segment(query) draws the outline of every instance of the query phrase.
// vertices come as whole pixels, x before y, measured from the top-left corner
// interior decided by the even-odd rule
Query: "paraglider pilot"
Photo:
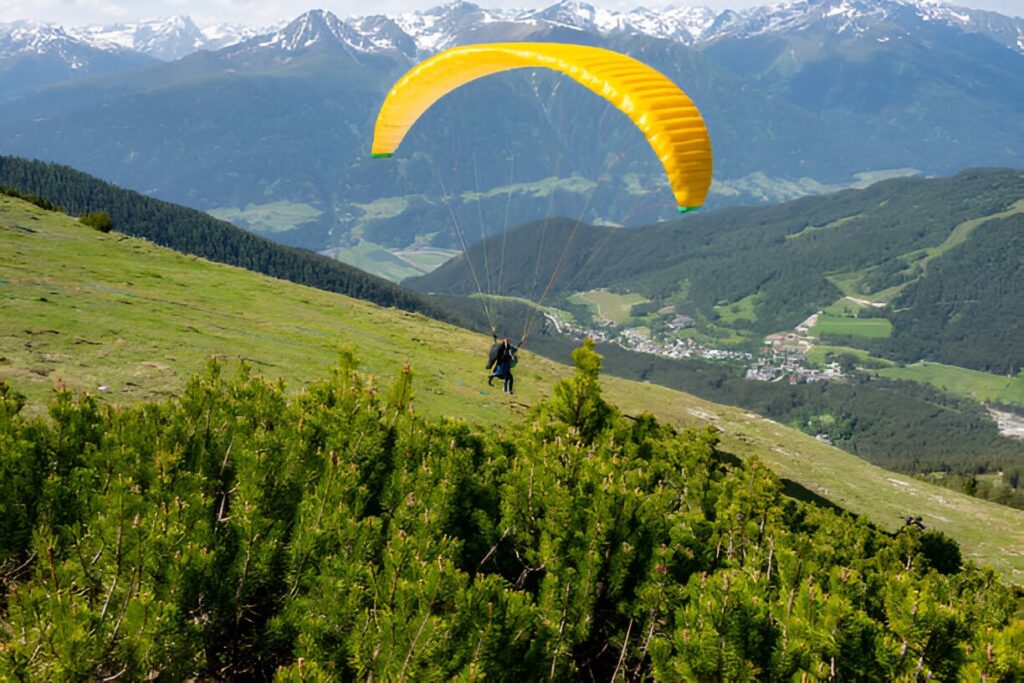
[[[514,379],[511,371],[517,361],[516,356],[517,348],[513,346],[508,338],[499,339],[495,336],[495,343],[491,346],[486,367],[489,370],[494,369],[488,379],[488,384],[493,387],[493,379],[497,377],[503,380],[503,391],[508,394],[513,394],[513,387]]]

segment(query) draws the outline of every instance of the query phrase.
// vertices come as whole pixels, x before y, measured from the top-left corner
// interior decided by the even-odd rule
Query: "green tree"
[[[594,341],[588,337],[582,346],[573,351],[572,356],[576,372],[570,377],[559,380],[553,390],[553,395],[547,406],[553,417],[575,429],[584,443],[589,443],[606,425],[614,413],[613,408],[602,399],[599,378],[602,356],[594,350]]]

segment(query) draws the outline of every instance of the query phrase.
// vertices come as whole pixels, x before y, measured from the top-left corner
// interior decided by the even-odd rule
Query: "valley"
[[[602,291],[599,298],[606,303],[603,309],[597,302],[591,327],[576,320],[567,311],[555,309],[544,314],[554,331],[576,340],[589,338],[628,350],[673,359],[698,359],[727,362],[743,369],[745,379],[776,382],[786,380],[790,383],[811,383],[849,379],[849,373],[860,370],[875,376],[923,383],[976,401],[1024,408],[1024,373],[1009,377],[926,361],[898,366],[892,361],[860,348],[822,343],[823,335],[867,340],[890,337],[892,327],[888,320],[881,318],[866,319],[839,315],[814,314],[791,330],[767,335],[758,351],[743,351],[733,347],[719,348],[700,342],[692,329],[693,318],[675,314],[674,309],[662,312],[662,316],[675,315],[672,320],[664,319],[654,326],[660,333],[654,334],[648,318],[634,318],[627,313],[633,304],[644,302],[639,295],[615,295]],[[568,299],[592,301],[593,293],[577,293]],[[615,312],[616,320],[605,317],[603,311],[609,308]],[[865,300],[856,300],[862,306],[880,306]]]
[[[1005,297],[1020,286],[1019,265],[1012,261],[1024,199],[1024,177],[1019,172],[977,171],[944,180],[895,180],[852,191],[760,209],[727,210],[628,231],[542,221],[517,228],[508,243],[533,245],[551,240],[574,241],[569,259],[550,283],[550,304],[569,313],[561,321],[577,325],[576,337],[588,334],[611,341],[622,335],[621,345],[674,357],[753,359],[767,346],[805,357],[822,370],[826,355],[849,354],[867,371],[925,361],[954,365],[996,378],[1016,375],[1024,359],[1005,331],[1019,328],[1022,311]],[[556,269],[556,254],[531,259],[526,246],[506,255],[504,239],[491,238],[469,249],[475,272],[485,273],[503,263],[505,292],[530,299],[542,289],[528,284],[540,274],[541,286]],[[978,339],[973,348],[936,349],[930,326],[926,337],[921,321],[967,315],[978,322],[956,335]],[[472,292],[461,259],[408,282],[413,288],[428,292]],[[943,281],[952,273],[965,280],[962,293]],[[917,375],[889,368],[885,372],[913,380]],[[583,282],[596,288],[580,292]],[[938,333],[952,338],[951,329]]]
[[[1011,171],[971,171],[949,179],[888,181],[861,191],[766,208],[714,212],[684,219],[685,231],[671,224],[633,231],[555,220],[514,228],[507,236],[469,247],[482,286],[510,294],[470,298],[416,294],[335,261],[263,240],[198,212],[143,197],[62,167],[0,157],[0,182],[15,183],[29,193],[43,193],[79,213],[110,209],[117,228],[198,255],[414,311],[489,333],[495,325],[517,340],[531,335],[530,349],[565,363],[574,344],[589,333],[599,341],[609,374],[651,382],[765,415],[889,469],[920,476],[949,472],[942,484],[1020,508],[1022,492],[1010,485],[1024,451],[1021,443],[1001,437],[991,414],[972,397],[879,375],[877,369],[914,365],[891,356],[902,352],[893,337],[833,336],[823,340],[808,334],[822,311],[825,321],[875,329],[898,309],[860,304],[829,286],[830,273],[846,270],[863,268],[873,257],[864,248],[863,232],[878,232],[905,250],[942,241],[975,213],[988,217],[1020,198],[1019,176]],[[989,317],[973,328],[974,340],[966,353],[1000,363],[1018,347],[996,341],[1011,330],[1021,312],[1002,294],[1020,283],[1013,270],[1016,213],[999,220],[981,222],[964,243],[932,262],[925,276],[907,290],[968,276],[990,289],[985,304],[972,300],[962,304]],[[424,290],[474,291],[458,258],[409,283]],[[931,230],[910,236],[908,214],[922,221],[922,201]],[[572,303],[573,287],[588,280],[602,286]],[[788,239],[784,236],[829,223],[836,226],[809,238]],[[624,324],[594,323],[599,304],[619,318]],[[577,341],[550,330],[575,326]],[[763,225],[770,238],[747,232],[748,224]],[[894,257],[885,272],[898,273],[904,260]],[[555,306],[535,307],[544,289]],[[982,250],[964,261],[959,251]],[[960,259],[946,275],[950,256]],[[703,267],[688,271],[692,258]],[[550,277],[560,260],[559,277]],[[967,200],[977,208],[958,208]]]

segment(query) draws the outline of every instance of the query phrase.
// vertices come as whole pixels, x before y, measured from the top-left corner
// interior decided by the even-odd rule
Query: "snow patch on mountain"
[[[688,43],[701,39],[714,24],[717,13],[705,7],[677,7],[664,10],[652,10],[644,8],[633,9],[626,16],[626,25],[634,32],[664,39],[678,40]]]
[[[351,28],[351,36],[347,41],[350,46],[358,50],[369,52],[398,51],[409,57],[414,57],[418,51],[418,47],[414,39],[392,18],[381,15],[354,18],[344,22]]]
[[[224,23],[199,27],[206,40],[201,49],[215,50],[235,45],[255,37],[280,29],[283,24],[270,27],[256,28],[234,23]]]
[[[553,25],[574,28],[600,33],[608,33],[624,28],[624,15],[602,8],[596,8],[591,4],[577,0],[564,0],[545,9],[521,13],[517,19],[532,19],[545,22]]]

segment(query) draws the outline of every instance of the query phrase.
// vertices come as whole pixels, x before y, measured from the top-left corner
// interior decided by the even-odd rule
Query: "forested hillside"
[[[598,377],[601,357],[585,346],[575,353],[576,371],[522,422],[497,431],[450,419],[423,420],[410,409],[416,384],[408,371],[386,388],[359,374],[350,352],[330,374],[297,397],[246,371],[228,381],[214,364],[176,399],[117,410],[61,391],[51,405],[50,420],[22,418],[18,394],[0,384],[0,563],[5,600],[0,603],[0,676],[6,679],[173,678],[446,680],[454,678],[713,679],[958,679],[1011,681],[1024,676],[1024,635],[1016,596],[989,571],[976,568],[945,536],[910,525],[891,535],[857,518],[786,498],[778,479],[758,460],[741,464],[719,453],[715,429],[678,433],[645,414],[628,419],[603,399]]]
[[[1024,367],[1024,223],[1024,212],[990,223],[975,231],[973,238],[950,251],[947,256],[930,264],[922,279],[910,284],[894,302],[893,337],[882,345],[883,353],[908,362],[924,358],[1013,376]]]
[[[298,283],[363,299],[382,305],[423,312],[445,320],[445,313],[429,304],[421,297],[390,282],[329,258],[301,249],[285,246],[247,232],[202,212],[154,199],[102,181],[68,167],[0,155],[0,187],[13,188],[17,193],[36,195],[76,216],[101,211],[110,214],[115,230],[187,253]]]
[[[759,346],[765,334],[794,328],[801,320],[848,295],[890,305],[872,314],[886,316],[891,309],[898,340],[884,348],[905,360],[927,358],[974,368],[1001,372],[1024,366],[1024,345],[1006,342],[1020,336],[1024,308],[1017,304],[1021,283],[1019,255],[1019,217],[1024,211],[1024,172],[979,169],[942,179],[909,178],[880,182],[864,190],[851,190],[769,207],[725,209],[635,230],[620,230],[554,221],[537,222],[470,248],[470,257],[478,280],[502,284],[493,292],[537,299],[551,280],[549,303],[568,293],[602,287],[639,293],[651,300],[650,309],[671,305],[694,318],[699,331],[712,337],[728,327],[727,339],[738,334],[752,346]],[[412,288],[426,292],[468,293],[477,291],[464,260],[456,259],[427,275],[406,281]],[[744,312],[726,320],[722,309],[737,306]],[[949,318],[953,324],[936,331]]]

